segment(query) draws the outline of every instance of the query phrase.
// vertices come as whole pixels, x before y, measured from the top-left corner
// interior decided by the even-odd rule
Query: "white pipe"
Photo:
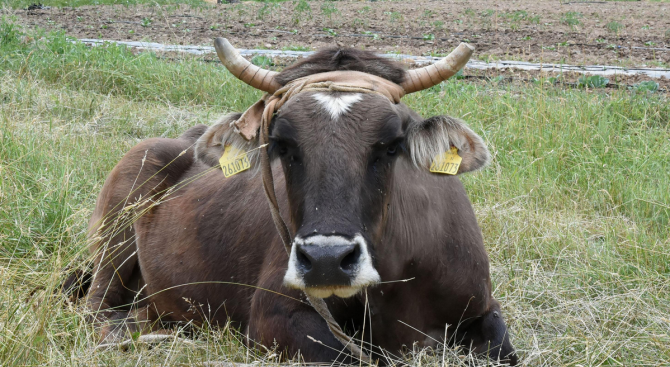
[[[670,69],[654,68],[627,68],[615,66],[597,65],[582,66],[563,64],[541,63],[534,63],[518,61],[499,61],[491,63],[475,60],[470,60],[465,67],[480,70],[499,69],[512,69],[558,73],[565,72],[573,72],[585,74],[610,76],[615,75],[643,75],[653,78],[665,77],[670,79]],[[163,52],[181,52],[198,55],[203,55],[215,52],[214,47],[208,46],[176,45],[166,45],[158,43],[135,41],[123,41],[92,39],[79,39],[82,43],[94,46],[99,46],[105,43],[114,43],[144,50]],[[252,56],[257,55],[273,57],[298,58],[313,55],[313,51],[292,51],[249,49],[237,49],[242,56]],[[410,61],[418,66],[427,65],[439,61],[442,57],[418,56],[399,54],[379,54],[383,56],[405,62]]]

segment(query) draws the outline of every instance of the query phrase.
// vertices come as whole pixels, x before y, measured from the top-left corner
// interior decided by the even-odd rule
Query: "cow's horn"
[[[275,81],[275,77],[278,73],[273,71],[267,70],[254,65],[240,55],[238,51],[233,47],[227,39],[219,37],[214,40],[214,46],[218,56],[227,69],[236,77],[247,84],[255,88],[272,94],[282,86]]]
[[[427,89],[440,83],[456,74],[459,70],[463,68],[473,53],[474,47],[466,43],[460,43],[460,45],[447,56],[435,63],[425,67],[406,71],[405,80],[400,84],[404,89],[407,94],[412,93]]]

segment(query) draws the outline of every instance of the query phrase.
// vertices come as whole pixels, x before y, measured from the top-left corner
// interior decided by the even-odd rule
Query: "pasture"
[[[447,114],[464,119],[486,141],[494,159],[488,168],[461,178],[474,205],[490,259],[494,295],[501,304],[523,366],[670,366],[670,120],[670,106],[667,93],[628,88],[573,88],[551,83],[503,83],[495,79],[454,79],[403,99],[405,103],[424,116]],[[244,110],[262,95],[233,77],[219,64],[188,56],[165,57],[111,45],[92,48],[73,42],[65,31],[46,30],[27,23],[10,6],[25,7],[24,1],[4,6],[0,21],[0,365],[203,365],[207,361],[276,364],[276,351],[246,349],[238,329],[199,327],[186,340],[172,339],[154,346],[132,345],[126,352],[116,348],[96,350],[97,338],[81,303],[69,303],[57,290],[70,269],[90,265],[86,239],[86,225],[106,175],[129,148],[148,137],[175,137],[196,123],[210,124],[227,112]],[[436,351],[412,350],[390,362],[417,365],[488,365],[484,362],[459,357],[457,351],[441,345]],[[315,14],[322,4],[338,6],[336,2],[310,2]],[[194,3],[194,9],[208,9],[209,5]],[[83,5],[90,2],[74,1],[62,5]],[[390,7],[396,2],[374,2]]]

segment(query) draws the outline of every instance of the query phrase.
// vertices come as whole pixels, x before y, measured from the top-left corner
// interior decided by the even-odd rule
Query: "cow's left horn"
[[[444,81],[456,74],[459,70],[463,68],[470,58],[475,48],[467,43],[460,43],[460,45],[447,56],[441,60],[428,66],[422,68],[406,71],[405,80],[400,84],[404,89],[407,94],[412,93],[427,89]]]
[[[238,51],[233,47],[227,39],[219,37],[214,40],[214,46],[218,56],[227,69],[236,77],[247,84],[255,88],[272,94],[282,86],[275,81],[275,77],[278,73],[273,71],[267,70],[254,65],[240,55]]]

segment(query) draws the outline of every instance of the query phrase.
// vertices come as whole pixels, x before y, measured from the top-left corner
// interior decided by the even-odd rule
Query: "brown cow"
[[[241,114],[229,115],[212,127],[196,126],[176,139],[154,138],[143,141],[131,149],[110,173],[99,196],[90,224],[93,252],[97,254],[87,304],[101,326],[102,340],[118,340],[135,331],[152,332],[170,323],[187,322],[221,324],[231,321],[252,340],[267,346],[278,345],[287,358],[299,353],[307,362],[351,360],[319,314],[304,300],[303,291],[314,297],[324,297],[333,316],[352,335],[364,331],[374,358],[382,358],[381,349],[394,353],[414,345],[433,346],[446,340],[462,345],[464,349],[512,364],[518,363],[497,301],[492,298],[488,259],[474,212],[458,177],[431,173],[427,168],[434,156],[454,146],[463,159],[458,174],[478,169],[487,163],[490,155],[482,139],[461,121],[443,115],[424,119],[405,105],[373,93],[306,91],[288,100],[275,115],[270,126],[270,153],[279,208],[295,238],[288,255],[273,224],[256,159],[260,150],[249,152],[253,168],[225,179],[218,162],[223,147],[230,144],[248,151],[258,146],[258,138],[246,142],[232,125]],[[408,76],[401,66],[367,52],[348,49],[326,49],[277,74],[265,73],[279,86],[308,75],[339,70],[359,71],[401,85]],[[364,317],[366,298],[370,306]]]

